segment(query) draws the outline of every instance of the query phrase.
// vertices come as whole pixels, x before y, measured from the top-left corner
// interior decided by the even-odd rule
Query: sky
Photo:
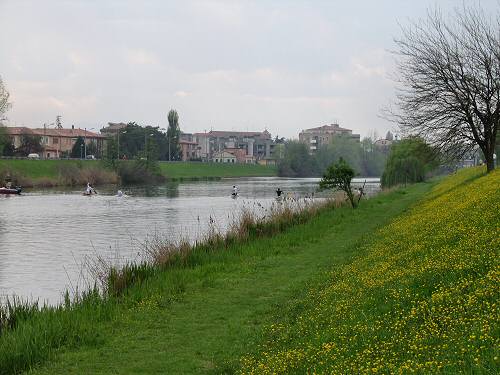
[[[424,0],[236,1],[110,1],[0,0],[0,75],[11,95],[12,109],[7,113],[8,125],[36,127],[54,123],[57,115],[61,115],[63,125],[99,130],[109,122],[130,122],[167,128],[167,112],[174,108],[179,114],[181,131],[200,132],[212,130],[270,131],[273,136],[296,138],[302,129],[336,123],[364,136],[376,134],[383,136],[389,130],[397,131],[394,125],[380,116],[381,109],[394,101],[395,83],[394,38],[401,35],[401,27],[426,15],[427,9],[438,6],[445,14],[464,4],[478,4],[477,0]],[[481,0],[481,5],[486,11],[499,9],[499,0]]]

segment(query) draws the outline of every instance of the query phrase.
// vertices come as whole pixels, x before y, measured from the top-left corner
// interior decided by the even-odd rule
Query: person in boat
[[[232,192],[232,196],[235,197],[238,195],[238,189],[235,184],[234,186],[233,184]]]
[[[10,174],[9,176],[8,174],[5,178],[5,188],[10,189],[11,189],[12,186],[12,182]]]
[[[95,189],[91,186],[89,182],[88,181],[86,189],[86,193],[87,195],[96,194],[96,193]]]
[[[283,192],[280,188],[279,186],[276,191],[277,197],[280,198]]]

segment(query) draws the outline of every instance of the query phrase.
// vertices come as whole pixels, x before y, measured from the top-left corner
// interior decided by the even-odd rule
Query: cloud
[[[158,57],[152,52],[140,49],[127,49],[124,54],[127,62],[132,65],[151,65],[155,66],[160,65],[160,61]]]
[[[175,97],[184,98],[191,95],[191,93],[184,91],[178,91],[174,93],[174,95]]]

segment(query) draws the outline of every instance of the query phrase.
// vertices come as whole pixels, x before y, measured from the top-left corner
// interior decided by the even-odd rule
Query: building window
[[[52,139],[53,143],[54,144],[58,144],[59,143],[59,139],[58,138],[54,138]]]

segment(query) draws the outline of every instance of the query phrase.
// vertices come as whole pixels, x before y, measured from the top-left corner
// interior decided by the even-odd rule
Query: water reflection
[[[206,231],[210,220],[215,220],[217,226],[223,230],[243,206],[259,210],[274,202],[276,188],[280,187],[285,193],[292,193],[297,196],[310,196],[316,192],[318,179],[252,178],[174,183],[157,186],[135,186],[127,187],[105,186],[98,189],[99,195],[88,197],[82,196],[83,189],[52,189],[40,191],[29,191],[24,195],[0,199],[0,294],[39,298],[55,303],[59,301],[65,288],[74,289],[83,279],[81,264],[87,257],[94,258],[98,256],[113,260],[117,264],[138,259],[140,246],[146,239],[156,235],[175,240],[181,236],[195,239]],[[378,180],[370,180],[367,186],[367,192],[378,190]],[[230,198],[233,185],[237,185],[241,196],[235,200]],[[122,190],[128,197],[116,197],[117,189]]]

